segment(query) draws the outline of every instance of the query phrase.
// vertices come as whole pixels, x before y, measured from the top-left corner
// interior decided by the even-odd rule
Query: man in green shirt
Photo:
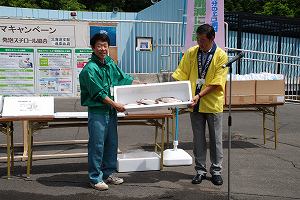
[[[93,52],[91,59],[84,67],[79,76],[81,95],[81,102],[82,106],[88,106],[88,130],[89,134],[88,151],[88,171],[90,183],[92,187],[98,190],[107,190],[109,186],[105,183],[115,184],[116,185],[121,184],[125,181],[115,175],[117,162],[118,135],[117,134],[117,112],[124,112],[125,110],[124,105],[118,103],[113,100],[113,87],[119,85],[128,85],[138,83],[130,76],[124,73],[114,62],[112,58],[108,56],[108,52],[110,41],[108,35],[98,33],[91,38],[90,42]]]

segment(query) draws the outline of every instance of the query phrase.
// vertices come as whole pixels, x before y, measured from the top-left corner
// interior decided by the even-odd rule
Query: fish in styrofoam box
[[[154,100],[150,99],[141,99],[136,101],[138,102],[137,103],[139,104],[150,105],[158,103]]]
[[[175,103],[182,102],[182,100],[174,98],[175,97],[163,97],[159,98],[155,100],[156,102],[169,103]]]
[[[192,103],[192,96],[191,85],[190,81],[177,81],[173,82],[153,83],[146,84],[142,84],[121,86],[114,86],[114,99],[115,101],[124,105],[126,110],[137,110],[157,108],[167,108],[174,107],[185,108]]]

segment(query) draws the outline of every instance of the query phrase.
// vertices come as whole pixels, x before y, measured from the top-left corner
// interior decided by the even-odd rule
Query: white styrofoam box
[[[2,114],[3,105],[4,97],[0,95],[0,117]]]
[[[145,84],[130,85],[122,86],[114,86],[114,99],[116,102],[124,104],[127,111],[129,110],[133,110],[149,108],[176,107],[185,108],[192,103],[192,94],[190,81],[178,81],[174,82],[155,83]],[[182,101],[183,102],[167,103],[147,105],[134,105],[138,100],[143,99],[149,99],[154,100],[163,97],[173,97]]]
[[[160,170],[160,157],[157,153],[153,152],[141,151],[137,151],[133,152],[125,153],[121,154],[118,154],[118,158],[117,167],[118,172],[122,172],[141,171]]]

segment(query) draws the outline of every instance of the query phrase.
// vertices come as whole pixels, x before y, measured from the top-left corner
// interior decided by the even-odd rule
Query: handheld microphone
[[[240,59],[244,56],[244,52],[242,51],[239,53],[225,64],[222,66],[224,68],[231,65],[233,63]]]

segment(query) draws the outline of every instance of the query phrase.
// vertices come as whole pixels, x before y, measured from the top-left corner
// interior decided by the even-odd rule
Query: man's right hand
[[[114,102],[113,107],[119,112],[124,112],[125,110],[125,108],[123,104]]]
[[[125,108],[123,104],[119,103],[116,102],[111,99],[110,99],[107,95],[103,101],[105,103],[110,105],[114,108],[119,112],[124,112],[125,110]]]
[[[192,108],[196,105],[197,105],[198,102],[200,98],[199,94],[198,94],[194,96],[192,100],[192,104],[188,107]]]

